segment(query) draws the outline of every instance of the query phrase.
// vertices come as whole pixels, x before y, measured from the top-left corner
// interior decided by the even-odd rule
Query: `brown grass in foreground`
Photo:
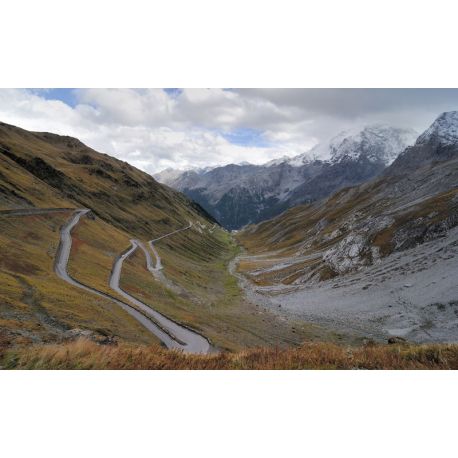
[[[369,369],[458,369],[458,345],[437,344],[431,345],[377,345],[357,347],[342,347],[329,343],[306,343],[300,347],[281,350],[268,348],[249,350],[236,353],[223,353],[205,356],[195,355],[186,355],[180,352],[166,350],[156,346],[143,346],[124,343],[103,346],[87,340],[78,340],[64,344],[33,346],[6,350],[1,360],[1,366],[6,369],[166,369],[170,370],[185,369]]]

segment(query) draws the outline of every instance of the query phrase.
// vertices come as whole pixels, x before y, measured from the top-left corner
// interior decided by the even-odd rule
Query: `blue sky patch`
[[[173,97],[177,97],[182,93],[182,89],[176,88],[165,88],[163,89],[169,96]]]
[[[72,107],[75,107],[77,104],[77,100],[75,90],[71,88],[47,88],[45,89],[31,89],[31,92],[35,93],[40,96],[48,100],[59,100]]]
[[[31,92],[35,93],[48,100],[59,100],[74,108],[78,102],[75,89],[71,88],[46,88],[42,89],[30,89]],[[162,90],[164,90],[169,96],[174,98],[177,97],[182,93],[182,89],[176,88],[166,88]]]
[[[267,147],[271,146],[269,142],[265,139],[261,130],[254,129],[248,128],[239,128],[227,133],[221,133],[222,136],[231,143],[242,146],[257,147]]]

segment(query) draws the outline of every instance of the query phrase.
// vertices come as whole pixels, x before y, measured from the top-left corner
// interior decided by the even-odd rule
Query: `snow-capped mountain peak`
[[[367,126],[360,130],[346,131],[333,138],[329,143],[328,147],[331,164],[351,160],[366,159],[372,162],[380,162],[386,165],[391,164],[402,151],[408,146],[414,144],[417,134],[413,129],[402,129],[380,124]]]
[[[355,161],[362,158],[367,159],[372,162],[379,162],[389,166],[406,147],[414,144],[418,135],[413,129],[406,129],[394,128],[390,126],[381,124],[376,124],[367,126],[361,129],[356,128],[351,130],[346,130],[340,133],[329,140],[318,144],[309,151],[293,157],[284,157],[269,162],[264,166],[274,166],[282,163],[286,163],[294,167],[301,167],[318,160],[327,161],[333,164],[345,161]]]
[[[420,145],[428,143],[432,140],[438,141],[443,145],[451,145],[458,144],[458,111],[443,112],[433,123],[417,140],[416,145]]]

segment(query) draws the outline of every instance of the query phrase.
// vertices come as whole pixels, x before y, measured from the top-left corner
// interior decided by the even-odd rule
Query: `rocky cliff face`
[[[247,164],[243,165],[229,165],[208,170],[194,170],[178,173],[172,170],[167,170],[155,176],[158,180],[184,193],[199,203],[223,225],[229,229],[238,229],[247,224],[256,223],[275,216],[295,205],[320,199],[344,187],[356,185],[366,181],[381,173],[397,156],[405,147],[414,142],[416,135],[412,130],[397,129],[387,126],[376,125],[349,132],[343,132],[326,143],[313,148],[310,152],[291,158],[284,158],[259,166]]]
[[[425,132],[419,136],[415,143],[412,147],[406,149],[397,159],[389,170],[389,174],[399,174],[406,173],[420,167],[452,159],[456,156],[456,152],[458,148],[458,111],[442,113]]]

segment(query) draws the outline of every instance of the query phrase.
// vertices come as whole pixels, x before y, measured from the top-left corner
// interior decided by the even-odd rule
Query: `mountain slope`
[[[125,229],[139,235],[155,230],[161,231],[171,226],[182,227],[191,218],[197,217],[206,220],[213,220],[204,210],[181,194],[159,184],[150,176],[126,163],[95,151],[73,138],[47,133],[30,132],[0,122],[0,156],[2,160],[2,166],[0,178],[0,208],[8,208],[36,206],[75,206],[91,208],[96,215],[120,228]]]
[[[250,165],[229,165],[208,170],[192,170],[180,173],[168,170],[154,176],[159,180],[181,191],[199,203],[223,225],[229,229],[237,229],[247,224],[261,221],[270,218],[299,203],[309,202],[322,198],[343,187],[358,184],[376,176],[409,144],[414,141],[414,133],[409,130],[398,129],[381,125],[377,125],[350,132],[343,132],[327,143],[315,147],[308,153],[295,157],[272,161],[262,166]]]
[[[156,280],[145,266],[145,256],[137,253],[127,260],[121,275],[121,284],[128,293],[174,320],[191,327],[207,337],[219,348],[237,348],[268,343],[276,345],[286,342],[300,342],[302,334],[294,335],[288,326],[281,323],[273,333],[268,325],[276,322],[275,317],[254,313],[254,305],[245,304],[237,284],[227,271],[227,265],[237,248],[231,239],[201,207],[182,194],[156,182],[152,177],[128,164],[93,150],[74,138],[45,133],[30,132],[7,124],[0,124],[0,286],[0,336],[14,343],[61,341],[85,331],[139,343],[159,343],[156,339],[126,313],[110,300],[92,295],[64,282],[55,275],[53,267],[58,247],[60,229],[72,215],[73,209],[84,207],[91,209],[91,213],[82,218],[72,233],[73,240],[68,269],[73,278],[101,292],[123,300],[108,284],[115,260],[131,245],[130,239],[139,239],[146,246],[148,241],[193,224],[190,229],[158,242],[156,248],[163,260],[163,275],[168,283]],[[11,214],[11,210],[16,208],[51,208],[64,209],[59,212]]]
[[[274,302],[281,301],[284,308],[289,303],[297,313],[309,313],[319,320],[340,316],[351,327],[368,315],[373,332],[403,332],[411,338],[420,340],[443,339],[452,340],[458,338],[458,322],[452,304],[458,304],[458,286],[452,278],[458,274],[456,261],[458,242],[458,139],[455,133],[458,127],[457,112],[442,114],[425,133],[420,136],[412,147],[408,147],[379,177],[357,187],[343,189],[323,201],[296,207],[273,219],[247,228],[238,237],[251,255],[240,262],[240,269],[263,291],[279,293]],[[396,321],[397,331],[392,329]]]

